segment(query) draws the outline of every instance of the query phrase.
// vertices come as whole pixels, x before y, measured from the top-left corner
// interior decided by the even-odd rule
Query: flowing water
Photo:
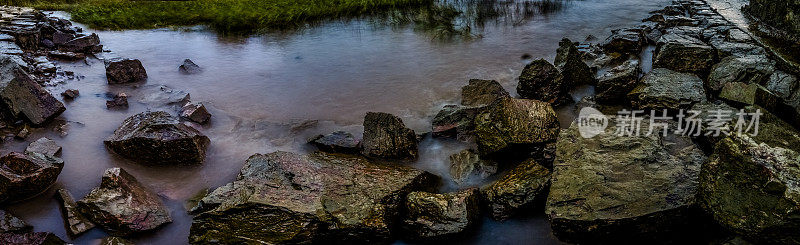
[[[308,137],[337,130],[349,131],[360,137],[363,117],[367,111],[387,112],[400,116],[408,126],[419,132],[429,131],[431,118],[444,104],[460,102],[460,90],[470,78],[496,79],[511,92],[515,91],[516,78],[528,60],[519,58],[525,53],[552,61],[559,41],[563,36],[581,42],[589,35],[604,38],[614,29],[633,25],[671,1],[613,0],[568,1],[556,11],[526,17],[489,20],[471,32],[482,37],[466,41],[440,41],[412,27],[387,27],[366,19],[328,22],[288,33],[270,33],[247,37],[226,37],[201,28],[116,31],[86,30],[98,33],[107,50],[101,57],[128,57],[141,59],[150,77],[144,85],[107,85],[102,60],[92,58],[84,62],[58,62],[62,69],[75,71],[77,78],[48,88],[56,94],[67,89],[80,89],[80,98],[65,102],[67,110],[61,117],[68,126],[68,135],[62,136],[50,129],[37,129],[27,140],[4,144],[3,153],[23,150],[27,143],[42,136],[50,137],[63,146],[62,158],[67,162],[56,185],[69,189],[77,200],[98,185],[104,169],[121,166],[162,196],[171,210],[174,222],[153,233],[132,238],[140,244],[187,244],[191,217],[184,211],[183,202],[204,188],[212,188],[231,182],[249,155],[280,150],[303,152],[314,150],[304,144]],[[213,115],[211,122],[200,129],[212,139],[206,162],[196,167],[143,167],[109,153],[101,143],[127,117],[146,110],[176,111],[174,107],[146,101],[150,92],[159,90],[159,84],[189,92],[193,101],[205,103]],[[542,244],[559,243],[551,234],[546,218],[539,214],[503,222],[486,220],[478,230],[461,242],[476,244]],[[443,191],[482,185],[486,181],[473,181],[458,187],[448,177],[448,156],[469,146],[459,142],[426,138],[420,145],[421,159],[412,165],[444,177]],[[50,231],[67,240],[62,220],[52,190],[36,198],[10,207],[11,211],[33,225],[37,231]],[[128,92],[131,106],[124,110],[107,110],[104,105],[109,93]],[[188,57],[206,70],[196,75],[180,75],[177,68]],[[98,228],[72,241],[77,244],[93,244],[106,235]]]

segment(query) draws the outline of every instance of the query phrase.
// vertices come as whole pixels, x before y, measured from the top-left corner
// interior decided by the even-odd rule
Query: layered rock
[[[368,112],[364,119],[364,131],[362,143],[362,152],[365,156],[378,158],[389,159],[416,160],[418,157],[418,146],[417,137],[414,131],[407,128],[399,117],[386,113]]]
[[[64,105],[32,79],[16,61],[12,57],[5,55],[0,55],[0,87],[0,100],[2,100],[3,107],[13,116],[26,119],[35,125],[40,125],[61,114],[65,109]]]
[[[653,70],[642,78],[641,83],[632,91],[628,95],[632,105],[637,108],[648,109],[688,109],[694,104],[707,101],[702,79],[693,74],[687,73],[681,73],[662,68],[658,68]]]
[[[470,177],[477,176],[481,178],[486,178],[497,172],[498,168],[498,163],[489,159],[483,159],[475,150],[468,149],[449,156],[450,165],[450,175],[457,184],[461,184],[468,180]]]
[[[130,83],[143,81],[147,78],[147,74],[145,69],[140,61],[136,59],[113,59],[105,61],[105,66],[107,79],[109,84],[113,84]]]
[[[70,192],[65,189],[58,189],[55,198],[59,201],[59,205],[61,209],[62,215],[67,233],[71,237],[75,237],[95,227],[95,225],[80,213],[78,212],[77,205]]]
[[[531,159],[523,162],[508,172],[483,190],[483,195],[488,207],[487,209],[492,218],[499,220],[507,219],[520,212],[525,208],[530,208],[537,203],[540,203],[546,199],[546,195],[549,184],[551,173],[548,169]]]
[[[474,121],[475,116],[485,109],[485,107],[471,107],[455,105],[446,105],[434,118],[432,121],[432,133],[434,137],[447,137],[456,138],[463,141],[469,141],[472,137],[475,126]]]
[[[67,243],[52,233],[48,232],[30,232],[28,233],[0,233],[0,244],[14,244],[37,245],[62,245]]]
[[[471,107],[478,106],[484,106],[490,104],[500,98],[510,97],[509,93],[497,81],[491,80],[471,79],[467,86],[462,87],[462,100],[461,105]]]
[[[321,151],[331,153],[358,154],[360,150],[360,141],[356,139],[353,135],[347,132],[341,131],[337,131],[327,135],[319,135],[309,140],[310,144],[315,146]]]
[[[6,203],[24,200],[40,194],[53,184],[63,169],[64,163],[62,159],[52,156],[44,155],[40,153],[30,152],[24,154],[12,152],[0,158],[0,203]]]
[[[535,100],[505,98],[497,101],[476,117],[475,122],[476,127],[475,132],[478,149],[483,155],[493,154],[505,150],[516,147],[526,148],[553,141],[557,138],[560,127],[556,114],[550,104]]]
[[[715,50],[699,39],[677,31],[671,31],[659,38],[657,46],[653,67],[664,68],[679,72],[693,73],[698,75],[705,76],[715,61]]]
[[[124,157],[146,165],[181,164],[193,164],[202,163],[205,158],[206,149],[210,142],[209,138],[190,126],[180,123],[179,119],[162,110],[154,112],[144,112],[127,118],[117,130],[108,138],[104,142],[107,147],[114,152]]]
[[[570,97],[568,93],[571,85],[567,84],[562,75],[556,67],[543,59],[539,59],[530,63],[523,69],[522,74],[518,77],[519,82],[517,88],[517,92],[522,99],[533,99],[555,104],[565,103],[569,101]]]
[[[733,82],[739,82],[747,84],[761,84],[771,77],[775,69],[775,62],[765,56],[757,55],[739,57],[731,56],[721,60],[718,64],[714,65],[710,73],[706,86],[713,91],[719,91],[725,84]]]
[[[405,215],[402,222],[408,238],[414,240],[444,240],[463,233],[476,226],[480,219],[480,193],[477,188],[472,188],[465,190],[452,193],[438,194],[423,192],[413,192],[409,193],[405,203]]]
[[[604,103],[618,103],[624,101],[628,93],[636,87],[639,81],[639,75],[641,71],[638,60],[628,60],[621,65],[617,66],[602,74],[599,78],[595,89],[596,93],[595,99],[599,102]]]
[[[622,29],[612,30],[612,35],[610,36],[602,43],[599,45],[607,52],[614,52],[624,54],[638,54],[641,50],[644,41],[641,32],[634,28],[632,29]]]

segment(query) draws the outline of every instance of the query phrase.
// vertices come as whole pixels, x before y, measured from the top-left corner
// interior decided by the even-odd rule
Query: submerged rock
[[[0,210],[0,233],[26,233],[32,231],[33,227],[27,224],[26,222],[4,210]]]
[[[110,234],[117,236],[124,236],[156,229],[172,221],[168,209],[162,202],[158,195],[140,184],[136,179],[121,168],[110,168],[104,172],[100,186],[94,189],[82,199],[77,202],[78,211]]]
[[[399,218],[399,208],[406,194],[413,191],[430,191],[437,180],[435,176],[427,172],[396,164],[372,163],[361,157],[341,155],[332,155],[318,152],[306,155],[284,152],[276,152],[264,155],[257,154],[250,157],[234,182],[218,188],[203,199],[193,212],[198,214],[193,221],[189,238],[191,244],[219,243],[223,244],[240,243],[290,244],[303,243],[321,243],[333,241],[345,243],[387,243],[393,232],[392,221]]]
[[[492,218],[499,220],[508,219],[525,208],[529,208],[538,202],[545,200],[551,174],[549,170],[532,159],[530,159],[521,163],[496,181],[483,190],[483,196],[487,203],[488,210]]]
[[[0,244],[13,244],[36,245],[62,245],[67,243],[52,233],[48,232],[29,232],[27,233],[0,233]]]
[[[201,124],[205,124],[210,119],[211,115],[207,110],[203,104],[199,103],[187,103],[182,107],[181,112],[181,117],[185,118],[190,120]]]
[[[360,142],[351,134],[347,132],[341,131],[337,131],[327,135],[319,135],[309,140],[310,144],[318,148],[320,151],[332,153],[358,154],[360,150]]]
[[[43,137],[33,142],[26,148],[25,153],[32,152],[40,153],[47,156],[55,156],[60,153],[62,148],[54,141],[45,137]]]
[[[105,62],[106,72],[107,79],[109,84],[115,84],[139,82],[144,80],[148,77],[145,69],[142,64],[138,59],[113,59]]]
[[[552,107],[547,103],[535,100],[505,98],[496,102],[476,117],[475,122],[476,127],[475,134],[479,151],[484,155],[492,154],[513,147],[521,147],[525,148],[552,141],[557,138],[560,127],[556,114]]]
[[[101,240],[99,245],[133,245],[136,244],[132,242],[123,238],[117,237],[106,237],[102,239]]]
[[[364,131],[362,143],[362,152],[365,156],[378,158],[389,159],[416,160],[418,157],[418,144],[415,132],[407,128],[399,117],[386,113],[368,112],[364,119]]]
[[[179,71],[183,74],[196,74],[202,72],[203,69],[199,66],[195,64],[192,60],[186,58],[181,66],[179,66]]]
[[[693,74],[687,73],[681,73],[661,68],[657,68],[644,76],[640,84],[632,91],[628,95],[633,106],[637,108],[648,109],[688,109],[694,104],[707,101],[703,86],[703,82],[700,78]]]
[[[117,130],[108,138],[104,142],[107,147],[115,153],[127,158],[146,165],[179,164],[198,164],[204,162],[206,150],[210,142],[209,138],[193,128],[182,123],[175,117],[163,111],[145,112],[127,118]]]
[[[66,189],[58,189],[55,197],[59,202],[65,226],[68,236],[75,237],[95,227],[95,224],[90,221],[80,213],[78,212],[77,205],[72,196]]]
[[[474,125],[474,119],[476,115],[486,108],[484,107],[468,107],[456,105],[446,105],[434,118],[432,122],[432,133],[434,137],[449,137],[464,141],[469,141],[472,137],[475,126]]]
[[[56,180],[63,168],[64,164],[63,160],[57,157],[49,156],[34,152],[29,152],[24,154],[12,152],[0,158],[0,203],[16,202],[30,198],[40,194],[50,187]]]
[[[60,94],[66,99],[73,99],[79,96],[79,91],[76,89],[68,89]]]
[[[725,84],[733,82],[739,82],[747,84],[762,84],[772,75],[775,70],[775,62],[765,56],[755,55],[750,56],[736,57],[732,56],[721,60],[718,64],[714,65],[709,76],[706,87],[714,91],[719,91]]]
[[[35,125],[40,125],[51,119],[56,117],[62,113],[66,109],[63,104],[54,97],[31,78],[17,62],[12,57],[5,55],[0,55],[0,87],[0,100],[2,100],[5,109],[13,116],[26,119]]]
[[[638,60],[628,60],[621,65],[613,68],[599,77],[595,90],[597,94],[594,98],[601,103],[617,103],[625,101],[627,94],[633,90],[637,85],[639,81],[639,75],[641,71]]]
[[[114,97],[110,100],[106,101],[106,105],[108,109],[115,108],[126,108],[129,106],[128,101],[128,96],[126,93],[122,92],[112,96]]]
[[[485,106],[501,98],[510,97],[509,93],[497,81],[489,80],[471,79],[467,86],[462,87],[462,100],[461,105],[471,107],[478,106]]]
[[[697,38],[685,34],[674,32],[669,32],[658,39],[656,54],[654,61],[653,66],[659,68],[664,68],[679,72],[693,73],[698,75],[705,76],[714,63],[715,57],[715,53],[713,48]]]
[[[63,51],[81,53],[97,53],[102,51],[102,46],[100,45],[100,41],[98,35],[94,33],[90,35],[80,36],[66,42],[66,43],[59,45],[59,50]]]
[[[595,78],[594,74],[586,63],[582,59],[578,49],[572,41],[564,37],[559,43],[559,47],[557,50],[557,54],[554,61],[554,64],[559,70],[563,76],[564,83],[570,86],[581,85],[591,85],[595,83]]]
[[[449,156],[450,164],[450,168],[449,172],[453,179],[457,184],[461,184],[470,177],[476,175],[482,178],[486,178],[496,173],[498,169],[498,163],[494,161],[486,159],[482,159],[476,151],[468,149]]]
[[[415,240],[444,240],[460,234],[476,226],[480,219],[480,193],[477,188],[472,188],[453,193],[439,194],[424,192],[412,192],[408,195],[405,206],[405,211],[406,215],[403,220],[403,225],[408,238]]]
[[[555,66],[543,59],[539,59],[530,63],[523,69],[522,73],[518,79],[517,93],[524,99],[534,99],[554,104],[558,104],[566,102],[571,99],[568,93],[571,85],[566,83],[563,76]]]

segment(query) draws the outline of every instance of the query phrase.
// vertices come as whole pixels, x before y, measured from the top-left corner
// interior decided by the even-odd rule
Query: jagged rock
[[[553,141],[557,138],[560,127],[556,114],[552,107],[547,103],[535,100],[504,98],[496,102],[476,117],[475,122],[476,127],[475,131],[477,147],[483,156],[516,147],[526,148],[535,145]]]
[[[345,243],[368,244],[388,242],[392,234],[392,221],[399,217],[399,209],[405,194],[414,191],[431,191],[437,179],[433,174],[401,165],[386,163],[372,163],[361,157],[329,154],[318,152],[306,155],[284,152],[276,152],[265,155],[257,154],[250,157],[234,182],[218,188],[203,199],[193,212],[199,214],[194,217],[190,233],[190,243],[196,244],[213,243],[231,244],[236,243],[292,244],[301,243],[321,243],[333,241]]]
[[[43,137],[33,142],[27,147],[25,151],[26,153],[30,152],[34,152],[42,154],[48,156],[55,156],[60,153],[62,148],[54,141],[45,137]]]
[[[113,96],[114,97],[110,100],[106,101],[106,105],[108,109],[115,108],[127,108],[129,104],[128,103],[128,95],[125,93],[121,92]]]
[[[186,59],[180,67],[179,65],[179,71],[183,74],[196,74],[202,72],[203,69],[199,66],[189,59]]]
[[[501,98],[510,97],[509,93],[496,81],[490,80],[470,79],[468,85],[462,88],[462,105],[471,107],[488,105]]]
[[[0,244],[13,244],[36,245],[62,245],[67,243],[52,233],[48,232],[30,232],[28,233],[0,233]]]
[[[79,53],[60,51],[50,51],[47,55],[53,58],[65,60],[82,60],[86,58],[86,57],[84,53]]]
[[[496,173],[498,169],[498,163],[492,160],[486,159],[482,159],[476,151],[468,149],[449,156],[450,164],[450,168],[449,172],[453,179],[458,185],[463,183],[472,176],[479,176],[484,179]]]
[[[597,95],[595,97],[598,102],[603,103],[618,103],[624,101],[628,93],[634,89],[639,81],[639,75],[641,71],[638,60],[629,60],[621,65],[613,68],[599,77],[595,90]]]
[[[94,189],[82,199],[77,202],[77,207],[80,213],[112,235],[119,236],[126,236],[156,229],[172,221],[168,209],[162,202],[158,195],[140,184],[134,177],[121,168],[110,168],[104,172],[100,186]]]
[[[117,237],[106,237],[102,239],[101,240],[99,245],[134,245],[134,243],[130,241],[123,238]]]
[[[327,135],[319,135],[311,139],[309,143],[317,147],[320,151],[332,153],[357,154],[360,150],[359,143],[360,143],[352,134],[342,131],[337,131]]]
[[[518,80],[517,92],[522,99],[533,99],[555,104],[559,104],[570,101],[570,97],[568,93],[571,86],[565,82],[564,78],[555,66],[543,59],[539,59],[528,64],[523,70]]]
[[[695,146],[689,138],[672,134],[665,136],[657,132],[649,135],[629,136],[616,134],[616,120],[610,120],[609,125],[602,133],[591,138],[582,137],[578,128],[578,123],[574,123],[559,136],[556,157],[546,209],[555,235],[562,241],[580,243],[585,242],[592,243],[661,242],[685,231],[690,231],[701,215],[695,212],[697,206],[695,199],[699,185],[699,171],[705,159],[702,151]],[[645,121],[642,125],[642,132],[647,132],[649,123]]]
[[[65,189],[58,189],[55,195],[55,197],[59,202],[65,226],[68,236],[75,237],[95,227],[95,224],[90,221],[80,213],[77,211],[77,204],[70,193]]]
[[[16,133],[15,137],[19,139],[25,140],[31,133],[31,128],[26,124]]]
[[[664,16],[664,21],[662,25],[666,27],[688,26],[698,26],[700,22],[692,18],[678,15],[672,16],[667,15],[669,16]]]
[[[434,118],[432,122],[432,133],[434,137],[452,137],[464,141],[468,141],[472,138],[472,134],[474,130],[474,119],[476,115],[486,108],[484,107],[469,107],[454,105],[446,105]]]
[[[210,119],[211,115],[207,110],[203,104],[199,103],[187,103],[182,107],[181,116],[182,117],[201,124],[205,124]]]
[[[102,51],[102,45],[100,45],[100,41],[98,35],[94,33],[89,35],[77,37],[59,46],[59,50],[68,52],[83,53],[97,53]]]
[[[66,99],[73,99],[79,96],[79,91],[76,89],[68,89],[61,93],[61,95]]]
[[[406,215],[403,220],[403,225],[408,237],[413,240],[445,240],[460,234],[476,226],[480,219],[480,191],[476,188],[472,188],[453,193],[437,194],[425,192],[412,192],[408,194],[405,206]]]
[[[668,69],[679,72],[684,72],[693,73],[698,75],[705,76],[714,63],[715,57],[715,50],[697,38],[679,32],[669,31],[658,40],[657,45],[656,54],[653,65],[655,67]]]
[[[641,50],[643,44],[642,35],[638,30],[634,29],[618,29],[616,30],[612,30],[612,35],[610,36],[602,43],[599,45],[607,52],[612,52],[624,54],[638,54]]]
[[[63,168],[64,164],[62,159],[33,152],[29,152],[24,154],[12,152],[0,158],[0,203],[6,203],[15,202],[27,199],[42,193],[54,183]]]
[[[500,220],[507,219],[520,212],[525,208],[529,208],[538,202],[545,199],[551,175],[549,170],[532,159],[529,159],[521,163],[496,181],[483,190],[484,199],[486,200],[489,213],[493,219]]]
[[[75,34],[58,31],[58,32],[53,33],[52,41],[54,45],[59,45],[57,46],[63,45],[70,41],[71,40],[75,39]],[[87,38],[91,40],[92,37]]]
[[[765,86],[767,90],[774,93],[779,97],[786,100],[790,99],[793,92],[797,90],[797,79],[794,75],[786,73],[782,71],[778,70],[773,73],[770,77]]]
[[[26,233],[32,231],[33,227],[27,224],[26,222],[4,210],[0,210],[0,233]]]
[[[6,55],[0,55],[0,94],[0,98],[8,111],[14,116],[28,119],[32,123],[36,125],[40,125],[53,118],[57,117],[66,109],[63,104],[54,97],[31,78],[17,62],[15,59]]]
[[[146,79],[147,75],[146,71],[141,62],[137,59],[114,59],[105,61],[106,73],[107,79],[109,84],[113,84],[130,83],[142,81]]]
[[[179,119],[162,110],[155,112],[144,112],[127,118],[115,132],[108,138],[104,142],[107,147],[114,152],[124,157],[146,165],[179,164],[195,164],[204,162],[206,149],[210,142],[209,138],[190,126],[180,123]]]
[[[386,113],[368,112],[364,119],[364,131],[362,143],[362,152],[365,156],[378,158],[391,159],[416,160],[418,157],[418,144],[415,132],[407,128],[399,117]]]
[[[557,50],[557,54],[554,61],[554,64],[559,70],[563,76],[563,82],[571,87],[577,85],[590,85],[595,84],[594,74],[586,63],[582,59],[578,49],[572,41],[564,37],[559,43],[559,47]]]
[[[714,91],[719,91],[726,84],[732,82],[739,82],[747,84],[763,84],[772,74],[775,70],[775,62],[765,56],[755,55],[739,57],[732,56],[722,59],[719,63],[713,66],[707,82],[706,87]]]
[[[693,74],[687,73],[681,73],[661,68],[657,68],[644,76],[640,84],[632,91],[628,95],[632,105],[637,108],[650,109],[689,109],[693,104],[707,101],[703,86],[703,82],[700,78]]]

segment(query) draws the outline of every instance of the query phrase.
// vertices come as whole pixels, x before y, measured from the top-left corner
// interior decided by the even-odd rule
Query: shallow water
[[[389,112],[402,117],[406,124],[418,132],[429,131],[431,118],[444,104],[460,102],[460,90],[470,78],[496,79],[514,94],[518,74],[528,60],[519,59],[525,53],[552,61],[559,41],[563,36],[581,42],[589,35],[604,38],[614,29],[636,24],[650,12],[669,4],[669,0],[648,1],[634,0],[587,0],[568,2],[560,11],[510,23],[503,21],[491,22],[473,32],[484,36],[471,41],[440,42],[410,27],[393,28],[377,26],[368,20],[336,21],[290,33],[272,33],[250,37],[222,37],[205,30],[180,31],[170,30],[96,31],[107,49],[112,51],[101,56],[139,58],[151,76],[145,85],[106,85],[102,60],[57,63],[65,70],[73,70],[81,79],[70,80],[50,88],[55,95],[66,89],[79,89],[81,94],[76,100],[66,102],[67,110],[60,118],[68,121],[68,135],[62,137],[50,130],[38,129],[26,140],[4,145],[2,153],[22,150],[30,142],[42,136],[51,137],[63,146],[62,156],[66,164],[57,185],[68,188],[77,200],[98,185],[104,168],[122,167],[165,198],[175,222],[153,233],[134,238],[139,244],[186,244],[192,218],[184,212],[183,201],[205,188],[219,186],[232,181],[248,155],[279,150],[302,152],[314,150],[304,144],[307,137],[336,130],[350,131],[360,136],[363,117],[367,111]],[[205,103],[213,115],[211,123],[202,127],[202,131],[212,139],[206,162],[197,167],[142,167],[107,152],[101,143],[125,118],[142,111],[164,109],[174,112],[174,108],[156,103],[141,103],[147,92],[157,90],[160,84],[190,93],[193,101]],[[551,234],[545,217],[535,216],[503,222],[486,221],[465,243],[492,244],[558,243]],[[48,193],[9,208],[40,231],[51,231],[67,240],[52,188]],[[448,179],[448,156],[470,146],[458,142],[426,138],[420,145],[421,159],[412,165],[444,177],[443,191],[468,187],[456,185]],[[127,92],[132,106],[125,110],[107,110],[104,103],[108,93]],[[206,70],[197,75],[182,75],[176,69],[188,57]],[[77,244],[94,244],[106,234],[96,229],[72,241]],[[467,185],[480,186],[486,181],[470,181]],[[591,88],[584,88],[576,96],[591,93]],[[312,127],[295,127],[304,122]],[[570,119],[562,119],[562,124],[568,124]]]

